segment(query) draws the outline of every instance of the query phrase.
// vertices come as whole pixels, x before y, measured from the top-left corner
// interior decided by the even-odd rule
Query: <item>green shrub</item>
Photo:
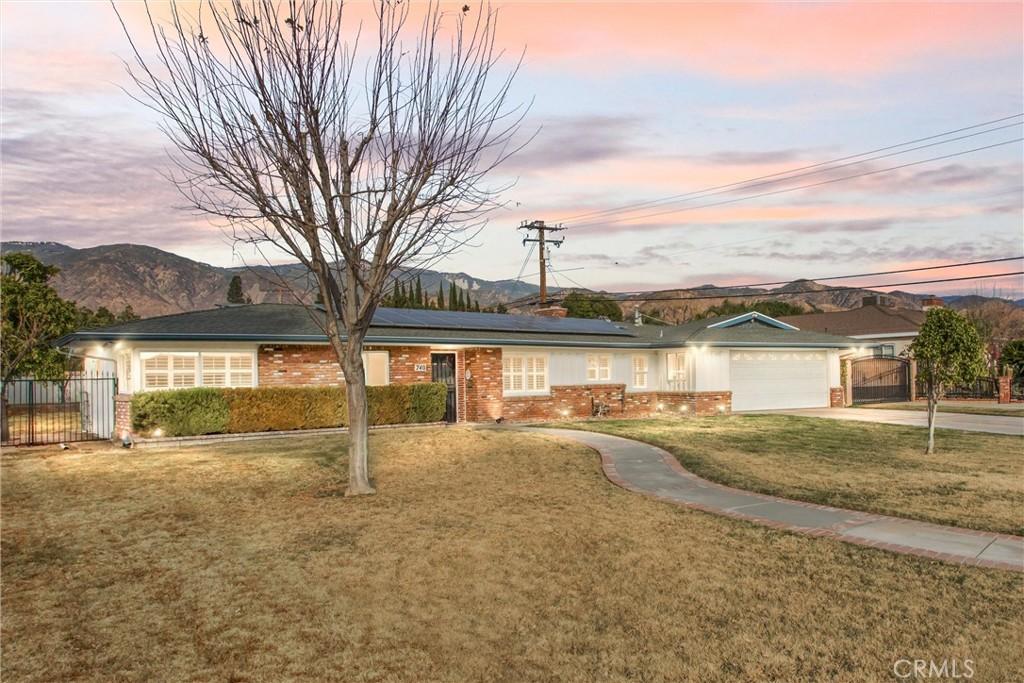
[[[444,417],[446,407],[447,391],[446,385],[442,383],[425,383],[409,385],[410,404],[408,423],[425,423],[441,421]]]
[[[295,430],[345,426],[347,422],[347,405],[344,387],[269,387],[264,388],[230,389],[223,390],[229,409],[228,431],[234,433]]]
[[[179,436],[222,433],[228,430],[229,416],[228,404],[221,390],[210,388],[189,389],[140,393],[133,396],[131,405],[133,430],[148,436],[159,428],[165,436]]]
[[[344,387],[261,387],[230,389],[202,388],[136,394],[132,400],[133,429],[142,435],[150,435],[158,427],[167,436],[297,430],[348,426],[346,391]],[[446,388],[444,384],[422,384],[377,386],[367,387],[368,415],[370,425],[409,424],[440,421],[445,413]]]

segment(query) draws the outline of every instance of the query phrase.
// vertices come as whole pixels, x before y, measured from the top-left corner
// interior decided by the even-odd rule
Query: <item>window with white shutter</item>
[[[611,356],[604,354],[588,354],[586,358],[587,364],[587,377],[588,381],[607,381],[611,379]]]
[[[644,355],[637,355],[632,358],[633,370],[633,384],[634,388],[648,388],[648,357]]]
[[[527,394],[543,394],[549,392],[548,375],[548,357],[544,354],[503,354],[502,365],[502,375],[503,391],[504,395]]]

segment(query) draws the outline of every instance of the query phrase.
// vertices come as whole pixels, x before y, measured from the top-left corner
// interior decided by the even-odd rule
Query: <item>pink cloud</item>
[[[766,79],[812,76],[847,78],[905,69],[949,54],[986,56],[1018,49],[1023,9],[1019,3],[791,3],[581,3],[513,4],[502,8],[501,37],[508,44],[528,43],[527,58],[532,66],[556,60],[588,69],[682,67],[733,78]]]

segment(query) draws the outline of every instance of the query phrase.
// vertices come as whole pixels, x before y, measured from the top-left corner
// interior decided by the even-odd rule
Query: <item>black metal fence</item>
[[[115,420],[114,399],[117,392],[117,380],[115,375],[74,373],[61,380],[41,380],[26,378],[12,380],[4,387],[0,419],[0,440],[4,446],[33,445],[80,441],[109,439],[113,433]]]
[[[980,400],[985,399],[994,400],[998,399],[998,380],[994,378],[978,378],[973,383],[951,387],[945,390],[943,397],[947,399],[976,399]],[[922,398],[927,396],[927,384],[919,378],[916,389],[917,395]]]
[[[893,357],[879,357],[873,356],[852,360],[851,368],[852,399],[854,403],[906,401],[910,399],[910,381],[909,362],[904,359]]]

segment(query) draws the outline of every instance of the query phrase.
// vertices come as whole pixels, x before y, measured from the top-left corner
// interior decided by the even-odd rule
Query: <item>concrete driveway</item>
[[[802,409],[767,411],[755,411],[764,414],[781,414],[910,426],[927,427],[927,415],[925,411],[845,408],[817,408],[815,409]],[[936,421],[936,428],[1024,436],[1024,417],[960,414],[939,412]]]

